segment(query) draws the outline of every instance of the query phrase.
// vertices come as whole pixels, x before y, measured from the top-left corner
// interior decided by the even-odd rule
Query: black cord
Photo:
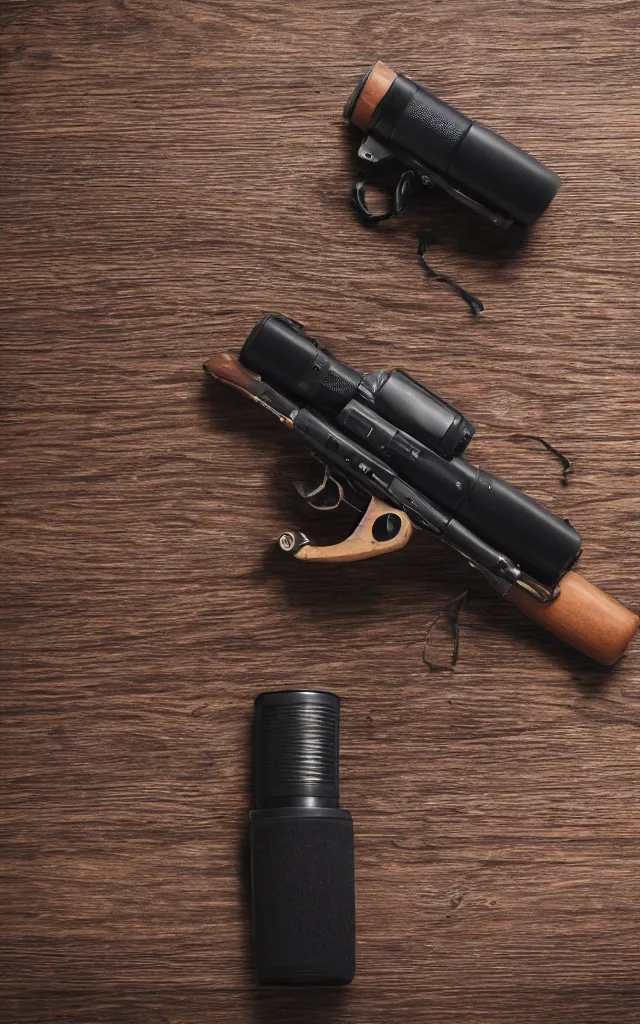
[[[447,285],[467,303],[473,315],[478,316],[482,314],[485,308],[483,302],[458,283],[455,279],[433,268],[426,260],[424,254],[429,246],[436,244],[437,240],[432,231],[422,230],[418,234],[418,244],[417,253],[422,266],[426,273],[431,277]]]

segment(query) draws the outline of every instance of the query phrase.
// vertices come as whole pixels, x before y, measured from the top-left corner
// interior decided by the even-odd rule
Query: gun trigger
[[[387,211],[381,214],[373,214],[368,207],[366,200],[366,179],[359,179],[354,185],[352,195],[352,204],[357,215],[363,224],[372,226],[396,216],[405,208],[412,194],[416,176],[412,170],[405,170],[400,176],[396,184],[394,192],[390,199]]]
[[[300,560],[337,563],[364,560],[398,550],[407,544],[413,534],[413,525],[409,517],[404,511],[394,508],[377,498],[373,497],[360,521],[350,536],[337,544],[329,545],[313,545],[305,535],[291,531],[281,535],[279,542],[280,548]]]
[[[299,483],[294,483],[294,487],[296,491],[309,505],[313,509],[319,511],[332,511],[338,508],[344,500],[344,490],[342,484],[331,475],[329,467],[325,465],[322,480],[318,485],[312,488],[308,488],[304,485]],[[314,502],[313,499],[318,497],[327,491],[330,484],[336,488],[337,500],[332,503],[326,503]]]
[[[375,137],[370,135],[363,140],[358,151],[358,156],[362,163],[376,169],[394,159],[411,170],[404,173],[409,173],[427,187],[437,185],[455,199],[489,221],[498,228],[507,229],[512,226],[513,220],[499,211],[492,209],[466,193],[452,182],[402,148],[393,146],[386,146]],[[357,186],[354,190],[353,203],[365,223],[374,223],[394,216],[401,211],[409,197],[406,193],[403,197],[400,192],[401,178],[388,213],[376,217],[369,212],[364,199],[364,182],[357,195]]]

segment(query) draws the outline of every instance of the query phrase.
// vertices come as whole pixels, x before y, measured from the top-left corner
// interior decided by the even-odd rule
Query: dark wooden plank
[[[271,547],[281,528],[296,522],[327,529],[291,500],[286,484],[304,462],[277,424],[201,380],[201,359],[240,342],[263,309],[288,311],[357,367],[402,364],[464,410],[479,428],[471,456],[571,517],[585,537],[583,571],[636,609],[639,570],[638,423],[637,3],[628,0],[418,3],[393,11],[387,3],[100,0],[92,4],[7,1],[2,7],[3,482],[2,1017],[11,1022],[403,1021],[605,1024],[638,1020],[639,647],[611,672],[592,666],[500,604],[464,566],[428,540],[387,560],[332,570],[288,564]],[[358,976],[348,991],[283,993],[252,988],[243,847],[250,798],[248,732],[253,696],[292,681],[335,689],[343,699],[343,799],[357,827]],[[379,234],[358,228],[347,208],[351,156],[339,111],[360,70],[378,55],[547,160],[564,179],[558,200],[521,249],[435,198]],[[469,588],[455,672],[429,672],[421,657],[429,625],[450,599]],[[442,243],[433,258],[487,302],[485,319],[476,322],[449,291],[424,279],[413,252],[415,228],[432,223]],[[543,434],[575,460],[571,483],[562,489],[553,457],[512,434]]]

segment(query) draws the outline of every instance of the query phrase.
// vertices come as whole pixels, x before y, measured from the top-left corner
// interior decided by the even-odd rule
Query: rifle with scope
[[[401,370],[359,373],[324,349],[295,320],[271,313],[255,324],[238,357],[229,352],[214,357],[203,365],[207,373],[259,402],[305,440],[325,465],[325,484],[334,483],[340,499],[347,488],[370,499],[367,509],[351,536],[336,544],[316,546],[300,531],[288,531],[279,538],[280,548],[301,560],[332,562],[356,561],[392,552],[406,546],[416,528],[433,532],[483,574],[495,590],[532,619],[580,651],[607,665],[619,659],[640,625],[635,614],[571,570],[581,552],[581,537],[567,522],[513,486],[468,462],[462,455],[474,433],[474,427],[462,414]]]

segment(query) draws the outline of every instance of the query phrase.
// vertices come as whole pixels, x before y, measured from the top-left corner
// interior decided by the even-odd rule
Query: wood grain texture
[[[375,111],[395,81],[397,74],[379,60],[373,66],[355,103],[350,119],[358,128],[364,132],[368,131]]]
[[[576,649],[603,665],[612,666],[623,656],[634,639],[640,626],[640,619],[635,613],[592,584],[576,571],[566,572],[560,583],[560,594],[548,603],[540,603],[529,593],[516,586],[509,589],[505,596],[508,601],[533,620]]]
[[[463,564],[427,538],[388,558],[341,567],[302,565],[273,551],[277,535],[294,524],[323,540],[335,530],[290,499],[289,483],[305,461],[286,430],[252,404],[203,381],[202,358],[239,344],[262,311],[275,309],[293,316],[359,368],[402,365],[464,411],[477,426],[471,457],[572,518],[586,542],[581,572],[637,611],[640,568],[638,345],[638,6],[636,0],[418,1],[399,10],[385,2],[168,0],[7,1],[2,4],[2,569],[2,1018],[12,1024],[296,1023],[617,1024],[640,1018],[640,909],[640,651],[637,643],[613,671],[595,667],[494,598]],[[346,992],[259,991],[251,986],[245,862],[251,701],[260,690],[295,684],[334,689],[342,698],[342,796],[357,825],[358,974]],[[502,237],[436,194],[378,233],[359,228],[347,208],[352,146],[339,115],[352,87],[375,57],[416,79],[532,152],[560,173],[563,185],[549,212],[526,240]],[[427,627],[452,597],[467,589],[456,671],[429,672],[421,657]],[[427,223],[441,238],[438,263],[486,301],[486,317],[474,321],[451,291],[425,279],[415,257],[415,229]],[[561,489],[556,461],[536,444],[508,439],[524,433],[545,436],[575,461],[570,485]]]

